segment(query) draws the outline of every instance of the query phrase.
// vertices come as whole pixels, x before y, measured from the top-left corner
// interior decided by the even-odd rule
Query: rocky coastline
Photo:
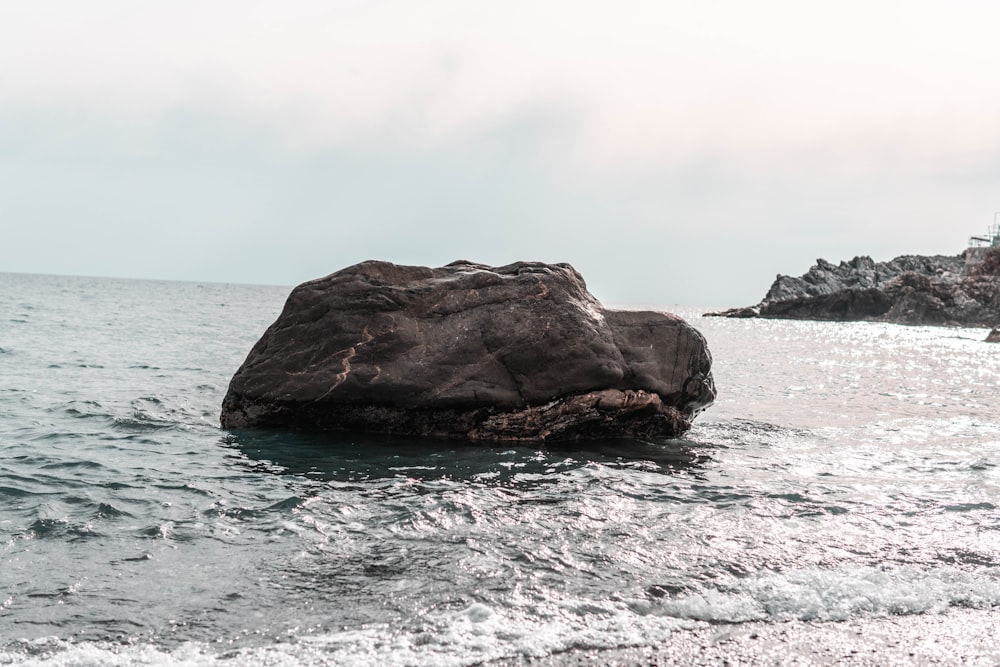
[[[678,436],[691,427],[691,420],[716,398],[709,350],[703,336],[679,317],[662,312],[606,310],[587,290],[582,276],[570,265],[521,262],[497,268],[461,260],[437,269],[369,260],[294,288],[277,320],[266,331],[232,379],[222,406],[221,425],[228,429],[263,428],[358,431],[502,441]]]
[[[760,304],[704,315],[737,318],[761,318],[842,321],[877,321],[916,325],[995,327],[1000,323],[1000,247],[988,248],[970,248],[957,256],[902,256],[886,262],[877,262],[866,255],[836,264],[821,259],[803,275],[798,277],[779,275]]]

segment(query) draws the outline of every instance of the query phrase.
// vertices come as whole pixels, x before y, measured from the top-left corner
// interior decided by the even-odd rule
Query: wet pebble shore
[[[989,610],[952,610],[947,613],[827,622],[748,623],[728,625],[709,625],[689,631],[678,631],[669,645],[605,650],[575,650],[542,658],[522,658],[489,662],[489,667],[575,667],[597,665],[610,667],[693,666],[708,665],[819,666],[846,665],[851,666],[1000,665],[1000,612]]]

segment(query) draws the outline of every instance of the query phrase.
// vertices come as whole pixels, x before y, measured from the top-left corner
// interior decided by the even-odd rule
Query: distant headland
[[[737,318],[761,318],[839,321],[878,321],[916,325],[1000,327],[1000,222],[995,222],[987,237],[971,237],[967,250],[955,256],[936,255],[932,256],[907,255],[879,263],[866,255],[835,264],[820,258],[804,275],[797,277],[779,275],[759,304],[704,315]]]

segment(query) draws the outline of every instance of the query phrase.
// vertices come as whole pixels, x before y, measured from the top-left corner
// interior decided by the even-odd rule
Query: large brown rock
[[[715,399],[710,356],[704,337],[680,318],[666,313],[606,310],[587,290],[582,277],[568,264],[517,263],[498,268],[462,261],[435,269],[368,261],[294,288],[279,318],[266,331],[232,379],[222,407],[221,422],[224,428],[261,427],[354,430],[498,440],[565,439],[616,436],[675,436],[687,430],[693,417]]]

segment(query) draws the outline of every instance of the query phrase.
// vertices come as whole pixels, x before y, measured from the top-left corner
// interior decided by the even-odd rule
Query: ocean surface
[[[851,323],[702,319],[700,309],[663,306],[688,318],[709,339],[719,397],[683,440],[598,442],[572,446],[489,446],[383,437],[227,432],[218,427],[218,410],[230,377],[282,305],[289,288],[0,274],[0,665],[457,665],[554,656],[566,651],[662,646],[707,626],[798,621],[826,624],[935,617],[945,623],[974,614],[1000,618],[1000,348],[983,342],[986,330]]]

